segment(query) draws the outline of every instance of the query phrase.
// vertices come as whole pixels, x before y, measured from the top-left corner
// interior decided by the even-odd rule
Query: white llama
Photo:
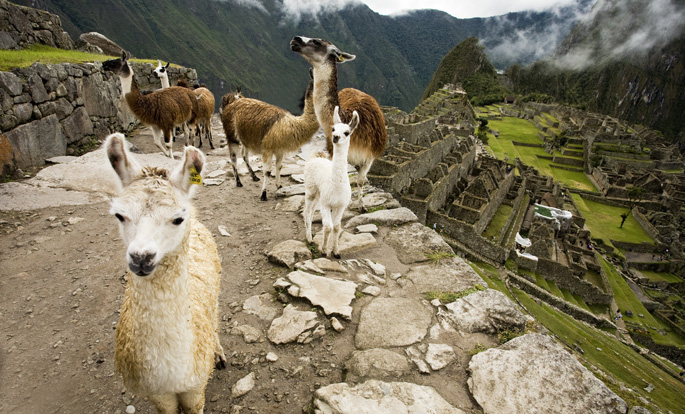
[[[308,160],[304,168],[305,182],[305,201],[304,216],[306,237],[308,242],[312,242],[311,226],[313,213],[316,206],[319,205],[321,213],[323,226],[323,235],[322,250],[324,257],[332,253],[335,258],[340,258],[338,243],[341,232],[341,222],[342,216],[351,199],[351,191],[349,177],[347,171],[347,159],[351,136],[360,121],[358,113],[354,110],[350,124],[342,123],[339,114],[339,109],[337,105],[334,110],[332,132],[332,142],[334,146],[332,161],[321,157],[313,157]],[[332,244],[330,240],[332,236]]]
[[[136,394],[148,397],[160,413],[177,413],[179,403],[186,413],[203,413],[205,389],[214,367],[225,368],[225,356],[218,337],[218,300],[221,266],[216,245],[210,232],[196,220],[190,201],[196,180],[205,162],[205,156],[194,147],[186,147],[181,162],[173,172],[153,167],[141,168],[126,148],[123,134],[116,133],[109,136],[105,144],[106,154],[123,187],[122,194],[113,200],[110,211],[119,221],[122,238],[127,246],[126,258],[128,266],[127,283],[116,331],[115,364],[127,388]]]
[[[170,65],[170,61],[165,67],[159,59],[158,61],[158,67],[153,70],[153,72],[157,78],[159,78],[161,82],[161,89],[169,88],[170,84],[168,74],[168,68]]]

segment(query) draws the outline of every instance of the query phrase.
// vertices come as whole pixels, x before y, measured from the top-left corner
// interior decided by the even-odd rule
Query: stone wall
[[[545,279],[553,281],[560,288],[564,288],[568,290],[572,293],[580,295],[585,302],[592,304],[607,304],[611,303],[612,295],[603,292],[596,286],[584,279],[574,276],[570,268],[563,265],[555,261],[539,258],[538,263],[537,270]]]
[[[4,171],[43,165],[48,158],[72,153],[81,146],[90,144],[92,140],[101,140],[112,131],[128,131],[138,123],[123,100],[119,78],[111,73],[103,71],[101,62],[78,64],[34,64],[30,67],[17,69],[10,72],[0,72],[0,130],[11,146],[11,159],[0,167]],[[161,87],[160,81],[152,73],[153,65],[132,63],[136,80],[141,90],[153,90]],[[180,68],[170,68],[171,76],[196,80],[197,76],[194,69]]]
[[[633,216],[640,225],[651,238],[655,240],[663,243],[664,242],[663,238],[659,233],[644,215],[639,211],[637,207],[635,207],[631,210]]]
[[[34,44],[42,44],[63,49],[73,49],[73,42],[71,38],[62,28],[60,17],[38,9],[16,5],[4,0],[0,0],[0,49],[22,49]]]
[[[574,319],[586,322],[599,328],[615,329],[617,327],[607,319],[601,318],[588,311],[566,301],[550,293],[524,278],[509,272],[508,277],[511,283],[527,293],[532,295],[549,304],[561,311],[573,317]]]

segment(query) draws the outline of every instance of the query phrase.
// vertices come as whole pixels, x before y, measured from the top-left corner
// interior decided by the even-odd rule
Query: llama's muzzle
[[[130,271],[138,276],[147,276],[151,274],[155,269],[157,265],[157,261],[155,260],[156,254],[154,253],[130,253],[129,256],[128,264]]]

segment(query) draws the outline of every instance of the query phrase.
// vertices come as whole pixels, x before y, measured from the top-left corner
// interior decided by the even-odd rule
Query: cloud
[[[560,53],[556,58],[556,64],[571,69],[581,70],[592,64],[601,63],[613,60],[624,60],[644,56],[649,52],[664,46],[685,32],[685,5],[669,0],[651,0],[647,1],[627,0],[616,1],[606,0],[598,0],[592,10],[581,22],[586,32],[592,35],[591,40],[570,46],[571,48]]]
[[[363,3],[359,0],[328,0],[324,1],[318,0],[282,0],[281,9],[286,20],[298,23],[304,17],[310,17],[316,19],[320,13],[334,13],[345,8],[349,5],[359,5]]]
[[[229,1],[235,4],[246,7],[251,7],[259,10],[267,14],[269,14],[268,10],[265,7],[262,2],[262,0],[215,0],[218,1],[223,2],[227,2]]]

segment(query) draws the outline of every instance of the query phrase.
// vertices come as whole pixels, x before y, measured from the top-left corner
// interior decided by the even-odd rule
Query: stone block
[[[67,142],[65,137],[62,132],[56,115],[51,115],[40,120],[25,124],[8,131],[5,135],[12,145],[17,168],[24,168],[28,166],[43,165],[46,158],[48,158],[60,155],[65,155]]]

